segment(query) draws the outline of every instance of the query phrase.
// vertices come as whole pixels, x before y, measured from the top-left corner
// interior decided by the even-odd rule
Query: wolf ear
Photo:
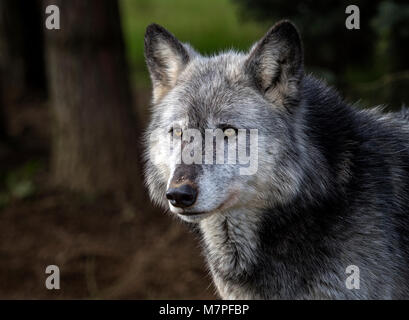
[[[245,64],[246,71],[248,72],[254,81],[257,88],[271,101],[277,101],[278,98],[284,103],[289,99],[296,99],[298,95],[298,86],[303,74],[303,54],[301,40],[298,32],[296,28],[291,22],[284,20],[274,25],[259,42],[256,43],[250,51],[249,56]]]
[[[156,24],[152,24],[147,27],[144,40],[145,48],[145,57],[152,81],[153,89],[153,100],[155,104],[166,92],[174,86],[179,75],[189,61],[194,52],[189,46],[183,44],[174,36],[164,28]]]

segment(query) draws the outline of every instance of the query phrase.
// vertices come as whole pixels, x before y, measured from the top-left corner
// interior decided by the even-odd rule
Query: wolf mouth
[[[201,217],[201,218],[205,215],[209,216],[217,212],[219,212],[223,209],[227,207],[234,201],[235,197],[237,197],[237,192],[235,192],[230,194],[226,200],[227,201],[222,202],[215,210],[207,211],[189,211],[183,210],[177,213],[180,215],[186,217]]]
[[[199,212],[191,212],[183,211],[177,214],[179,214],[185,216],[200,216],[206,214],[210,214],[213,212],[205,212],[207,211]]]
[[[198,223],[203,220],[213,215],[214,212],[201,212],[199,213],[194,213],[184,214],[180,213],[178,214],[179,218],[189,223]]]

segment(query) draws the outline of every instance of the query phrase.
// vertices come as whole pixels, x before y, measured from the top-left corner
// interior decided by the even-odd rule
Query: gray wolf
[[[208,265],[219,295],[226,299],[409,299],[409,122],[406,113],[383,113],[381,108],[361,109],[344,101],[337,92],[322,81],[304,72],[302,43],[296,27],[290,21],[282,21],[273,26],[248,52],[227,51],[210,57],[202,56],[189,45],[182,43],[161,26],[154,24],[147,27],[145,39],[145,55],[153,86],[152,119],[146,134],[146,183],[153,201],[191,225],[199,233]],[[239,174],[240,164],[205,164],[177,162],[174,151],[166,152],[165,141],[184,135],[192,128],[204,135],[206,129],[220,129],[229,136],[241,129],[258,129],[258,165],[255,174]],[[346,269],[351,265],[359,268],[359,287],[348,288]],[[181,141],[181,152],[196,142],[190,138]]]

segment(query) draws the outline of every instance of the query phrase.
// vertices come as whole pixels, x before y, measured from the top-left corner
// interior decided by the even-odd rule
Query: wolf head
[[[299,177],[293,162],[294,141],[296,134],[291,124],[294,120],[295,111],[299,103],[299,89],[303,74],[303,57],[300,37],[294,25],[286,20],[274,25],[246,54],[230,51],[206,58],[196,52],[191,46],[180,42],[164,28],[155,24],[148,26],[145,37],[145,55],[153,86],[153,110],[151,123],[146,134],[146,182],[153,200],[187,221],[195,222],[214,214],[221,214],[243,207],[253,209],[268,206],[267,201],[284,202],[293,196],[298,187]],[[246,163],[240,161],[240,150],[244,158],[251,159]],[[229,161],[229,155],[236,155],[236,161]],[[220,147],[226,147],[220,154],[216,154]],[[236,149],[230,149],[231,141]],[[250,169],[244,174],[242,168]],[[217,143],[218,136],[223,143]]]

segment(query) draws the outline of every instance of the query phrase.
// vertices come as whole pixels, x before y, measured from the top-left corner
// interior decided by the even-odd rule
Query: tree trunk
[[[0,143],[1,143],[7,140],[6,119],[5,121],[4,109],[3,90],[2,82],[0,76]],[[1,74],[1,70],[0,72]]]
[[[0,68],[2,72],[4,91],[7,101],[16,99],[34,93],[41,96],[46,96],[45,64],[44,61],[44,47],[41,8],[41,0],[26,1],[24,0],[0,0]]]
[[[61,30],[46,30],[46,41],[52,111],[55,121],[52,150],[52,167],[54,179],[57,184],[86,194],[115,193],[136,195],[137,191],[141,192],[141,183],[139,166],[139,127],[131,107],[132,99],[128,79],[127,68],[125,60],[118,5],[117,1],[107,0],[73,0],[69,1],[55,0],[44,0],[45,5],[53,4],[59,6]]]

